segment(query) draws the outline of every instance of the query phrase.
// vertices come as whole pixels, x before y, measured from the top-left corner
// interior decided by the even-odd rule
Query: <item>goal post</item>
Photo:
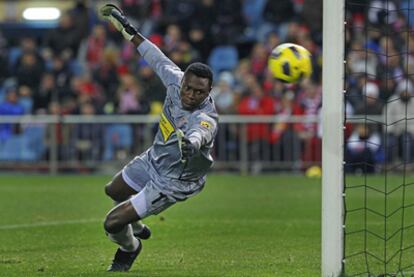
[[[322,166],[323,170],[322,181],[322,234],[321,265],[322,277],[337,277],[342,274],[343,266],[344,233],[343,228],[344,207],[343,188],[343,154],[344,140],[343,136],[344,116],[344,26],[344,17],[345,9],[344,0],[323,0],[323,69],[322,67],[323,85],[322,128],[323,129],[322,150]]]

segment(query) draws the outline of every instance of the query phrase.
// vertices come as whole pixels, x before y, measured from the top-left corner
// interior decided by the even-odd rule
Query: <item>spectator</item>
[[[73,149],[69,142],[70,140],[68,135],[69,133],[69,126],[59,122],[57,123],[48,125],[48,131],[46,132],[48,135],[47,143],[48,145],[48,152],[53,151],[51,147],[56,147],[58,158],[58,160],[62,160],[65,161],[69,160],[74,157],[72,156]],[[62,110],[61,105],[57,102],[53,101],[49,103],[48,112],[50,115],[59,116],[59,118],[62,114]]]
[[[24,107],[19,104],[19,98],[17,90],[18,89],[14,86],[6,88],[6,96],[3,102],[0,103],[0,116],[18,116],[24,114]],[[5,141],[13,135],[19,132],[19,124],[5,123],[0,125],[0,141]]]
[[[303,160],[306,162],[317,162],[321,160],[321,139],[317,135],[318,123],[308,122],[306,119],[298,128],[298,134],[302,141],[304,146]],[[310,80],[305,81],[302,86],[303,89],[298,99],[298,102],[302,110],[303,115],[310,116],[318,116],[322,103],[322,91],[321,86],[317,84]]]
[[[396,3],[392,0],[383,1],[381,0],[372,0],[369,4],[368,13],[368,19],[370,23],[377,27],[383,27],[387,25],[392,25],[397,19],[397,13],[398,7]]]
[[[245,82],[251,78],[252,74],[250,70],[251,68],[251,64],[249,59],[244,59],[240,60],[234,72],[235,82],[236,85],[242,87],[244,90],[247,86],[247,83]]]
[[[216,7],[216,4],[214,0],[201,0],[196,4],[196,8],[193,15],[192,22],[189,26],[198,26],[201,28],[208,38],[211,38],[210,42],[210,50],[214,45],[213,40],[212,35],[213,37],[213,30],[215,27],[216,18],[218,17],[218,11]]]
[[[140,30],[143,35],[146,36],[150,35],[153,30],[156,26],[158,20],[161,16],[162,9],[161,4],[161,0],[144,1],[138,0],[122,0],[120,8],[128,13],[128,17],[132,23],[136,26],[140,26]]]
[[[103,56],[100,61],[96,68],[92,72],[92,79],[96,81],[102,89],[102,95],[107,103],[115,103],[116,92],[119,85],[119,80],[118,71],[119,67],[118,63],[119,57],[119,53],[117,49],[110,47],[112,48],[106,48],[103,53]]]
[[[149,102],[150,101],[152,103],[157,102],[162,105],[164,101],[165,97],[165,90],[164,86],[159,78],[147,63],[144,59],[141,59],[139,63],[139,71],[138,71],[144,94]]]
[[[376,79],[377,75],[378,58],[373,54],[368,52],[369,50],[364,47],[362,42],[358,41],[353,41],[351,44],[349,53],[347,59],[347,67],[349,71],[349,77],[352,78],[357,74],[366,73],[370,79]]]
[[[142,89],[137,80],[130,74],[126,74],[121,77],[121,84],[118,90],[118,105],[117,109],[118,113],[123,114],[147,114],[150,108],[148,103],[143,94]]]
[[[355,114],[358,115],[382,115],[383,105],[380,98],[379,97],[379,89],[377,84],[372,82],[368,82],[365,86],[365,90],[363,94],[363,99],[356,105],[355,110]]]
[[[0,84],[8,78],[10,74],[9,63],[8,46],[7,41],[4,37],[1,31],[0,32]],[[0,93],[0,99],[2,95]]]
[[[405,74],[404,70],[402,66],[402,56],[397,50],[391,37],[383,36],[380,40],[380,64],[378,72],[378,80],[380,80],[380,88],[383,99],[387,101],[392,94],[393,90],[397,83],[403,79]]]
[[[236,109],[235,105],[234,92],[232,88],[234,85],[234,79],[233,75],[229,72],[222,72],[219,76],[217,84],[213,89],[212,96],[215,100],[216,108],[219,114],[231,114],[235,113]]]
[[[258,43],[253,46],[253,48],[250,57],[251,72],[258,78],[258,80],[262,81],[264,77],[265,71],[267,68],[269,53],[266,47],[262,43]]]
[[[305,24],[310,30],[313,40],[317,44],[321,46],[322,44],[322,12],[321,14],[323,0],[307,0],[303,1],[303,5],[301,13],[301,17],[302,17]]]
[[[29,114],[32,113],[33,105],[33,96],[32,89],[31,91],[30,87],[22,85],[24,86],[18,86],[18,92],[19,104],[24,108],[24,112],[25,114]]]
[[[78,34],[81,40],[85,39],[88,35],[90,30],[90,26],[94,19],[93,17],[96,16],[94,12],[94,8],[88,7],[88,1],[82,0],[76,0],[74,5],[73,8],[69,9],[68,13],[71,17],[77,19],[73,21],[74,29],[77,31],[73,31]]]
[[[398,83],[394,94],[391,98],[387,106],[384,110],[384,114],[386,117],[387,129],[386,127],[387,137],[387,147],[388,151],[387,156],[391,161],[395,161],[398,158],[405,162],[412,162],[414,157],[414,125],[409,119],[414,118],[414,102],[412,98],[414,95],[414,87],[412,81],[407,79],[404,79]]]
[[[294,124],[285,122],[282,120],[287,120],[293,115],[301,115],[300,107],[295,102],[295,95],[293,91],[286,91],[282,96],[281,100],[277,102],[276,113],[279,117],[279,122],[274,124],[272,128],[270,138],[270,142],[273,146],[273,159],[277,160],[286,161],[296,161],[300,159],[300,140],[297,133],[297,128],[298,124]]]
[[[276,32],[280,36],[282,40],[286,40],[288,22],[295,18],[295,14],[293,2],[292,0],[279,0],[277,1],[267,1],[267,2],[263,10],[263,16],[265,23],[260,26],[258,30],[258,41],[264,41],[266,36],[270,32]]]
[[[79,31],[74,24],[74,20],[69,13],[64,13],[60,18],[57,28],[51,29],[47,35],[44,43],[46,47],[50,47],[54,55],[59,55],[65,50],[69,50],[71,54],[71,57],[76,57],[78,53],[78,49],[81,41],[82,35]]]
[[[246,91],[246,95],[241,100],[238,106],[238,111],[240,115],[269,115],[274,114],[274,104],[273,99],[269,96],[264,94],[262,88],[257,83],[252,85],[250,90]],[[249,146],[249,159],[254,160],[265,160],[270,158],[269,148],[270,128],[269,124],[261,123],[252,123],[247,125],[247,139]]]
[[[358,103],[355,109],[355,114],[364,117],[369,117],[370,115],[379,116],[382,114],[383,109],[383,105],[382,101],[379,97],[379,90],[378,85],[372,82],[368,82],[365,86],[365,91],[363,96],[364,96],[363,100]],[[370,127],[374,133],[380,131],[381,125],[373,123]],[[375,121],[377,119],[372,119]]]
[[[199,52],[200,56],[200,61],[202,62],[206,62],[210,52],[211,52],[212,48],[210,41],[211,41],[211,37],[209,37],[209,34],[205,32],[201,26],[196,25],[191,27],[189,31],[189,41],[193,48],[194,47]]]
[[[265,47],[267,52],[270,54],[273,49],[278,46],[281,42],[281,40],[279,36],[276,32],[269,32],[266,37],[266,39],[264,43],[264,47]]]
[[[44,64],[36,54],[32,52],[24,52],[16,65],[15,71],[15,75],[17,79],[19,85],[24,85],[29,87],[33,90],[37,88],[39,80],[40,80],[42,75],[44,71]]]
[[[46,113],[49,103],[53,101],[59,101],[58,97],[55,82],[54,76],[50,73],[46,73],[42,76],[38,89],[34,91],[33,98],[33,110],[35,114],[39,113]]]
[[[168,24],[177,24],[180,28],[184,29],[191,25],[191,17],[195,12],[196,6],[192,0],[171,0],[167,1],[164,1],[164,21]]]
[[[73,132],[74,137],[73,139],[78,159],[83,160],[98,160],[101,158],[100,155],[102,149],[103,127],[100,123],[83,123],[81,124],[75,124]],[[86,117],[91,116],[96,114],[95,106],[91,103],[86,102],[81,105],[80,110],[80,114]]]
[[[87,40],[86,45],[86,58],[87,66],[91,69],[95,69],[99,66],[103,59],[104,55],[105,48],[108,44],[106,36],[106,31],[103,25],[95,25],[93,28],[92,33]]]
[[[55,79],[57,89],[60,90],[60,94],[64,95],[70,86],[71,79],[73,75],[70,69],[68,64],[62,56],[54,56],[52,62],[52,67],[50,72],[52,73]]]
[[[215,2],[215,6],[217,11],[217,15],[211,29],[212,37],[216,45],[221,45],[232,44],[236,42],[240,39],[244,29],[245,25],[241,10],[242,4],[242,0],[223,0]]]
[[[367,80],[366,76],[363,74],[359,74],[355,76],[348,76],[347,85],[346,96],[345,94],[346,99],[352,106],[354,110],[360,103],[364,101],[364,96],[363,94],[365,90],[365,87],[368,81]]]
[[[174,24],[172,24],[167,26],[166,33],[164,37],[164,50],[168,53],[166,54],[170,53],[178,48],[179,44],[182,40],[182,34],[181,30],[178,25]]]
[[[345,153],[345,159],[346,163],[345,168],[346,171],[352,173],[375,173],[375,168],[377,163],[382,161],[382,155],[381,140],[379,134],[364,124],[357,124],[353,132],[348,140],[346,144]]]
[[[43,57],[42,57],[38,46],[34,38],[30,37],[26,36],[28,37],[23,37],[20,39],[20,43],[19,48],[18,48],[14,50],[18,50],[15,53],[16,56],[11,58],[11,65],[16,67],[17,65],[21,63],[22,55],[26,53],[30,53],[35,55],[36,56],[36,60],[43,66],[44,66],[44,62]]]

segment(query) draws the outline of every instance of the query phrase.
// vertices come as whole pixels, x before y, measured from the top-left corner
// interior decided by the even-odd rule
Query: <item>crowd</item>
[[[119,5],[139,28],[141,32],[157,45],[182,69],[195,60],[208,63],[215,73],[213,96],[220,114],[262,115],[279,115],[283,117],[294,115],[319,115],[322,102],[321,75],[322,53],[322,0],[197,0],[121,0]],[[109,25],[99,20],[95,7],[88,6],[86,1],[76,1],[74,7],[63,14],[59,20],[58,26],[45,32],[41,37],[34,37],[27,33],[22,33],[18,41],[12,42],[5,37],[0,37],[0,115],[42,114],[159,114],[164,96],[163,85],[146,62],[138,57],[136,50]],[[398,116],[402,109],[397,107],[384,110],[385,103],[395,96],[406,96],[406,103],[412,104],[410,97],[413,92],[410,74],[414,69],[414,57],[410,50],[414,48],[414,37],[408,30],[412,27],[407,10],[398,10],[409,6],[411,1],[387,1],[388,7],[381,0],[364,0],[357,5],[347,4],[347,64],[346,68],[347,112],[349,116],[359,114]],[[251,145],[258,141],[272,147],[283,147],[284,141],[296,142],[304,147],[290,158],[319,163],[321,139],[317,123],[304,123],[252,124],[248,125],[248,141]],[[313,77],[299,85],[286,85],[272,78],[267,68],[268,55],[275,46],[284,42],[293,42],[304,46],[313,54]],[[349,161],[366,157],[366,151],[375,152],[370,163],[380,162],[392,154],[377,154],[384,150],[382,134],[384,126],[379,123],[368,128],[355,128],[348,126],[347,137],[371,140],[373,136],[380,138],[373,150],[367,148],[365,143],[359,148],[349,141],[346,151]],[[404,143],[407,136],[411,139],[411,133],[396,127],[387,127],[387,133],[394,135],[387,143]],[[20,131],[4,123],[0,128],[0,141],[5,141]],[[405,109],[408,118],[414,109]],[[402,103],[403,97],[395,101],[395,105]]]
[[[413,77],[414,67],[414,37],[412,31],[414,26],[411,18],[414,10],[414,1],[388,1],[372,0],[367,2],[365,7],[362,3],[348,5],[346,36],[346,98],[346,114],[349,119],[354,119],[354,124],[347,123],[345,157],[347,163],[346,170],[353,172],[357,171],[374,172],[378,169],[378,165],[384,163],[392,163],[394,169],[401,170],[412,162],[414,158],[414,125],[412,121],[414,113],[414,103],[411,99],[414,94]]]

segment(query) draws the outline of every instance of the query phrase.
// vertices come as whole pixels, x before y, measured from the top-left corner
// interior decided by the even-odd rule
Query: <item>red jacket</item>
[[[271,97],[266,95],[259,98],[254,97],[249,95],[242,98],[238,106],[238,111],[240,115],[270,115],[274,114],[274,99]],[[247,125],[247,134],[248,142],[250,142],[261,139],[265,140],[269,140],[271,124],[261,123],[253,123]]]

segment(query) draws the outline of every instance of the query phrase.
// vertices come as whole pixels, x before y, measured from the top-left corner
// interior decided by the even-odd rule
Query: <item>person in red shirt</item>
[[[297,130],[303,144],[303,156],[302,160],[305,162],[317,162],[321,160],[321,140],[318,136],[318,123],[309,120],[302,123],[297,126]],[[318,116],[319,114],[322,103],[322,91],[321,86],[317,84],[310,80],[308,80],[301,85],[303,89],[298,96],[298,103],[300,106],[303,115],[308,116]]]
[[[240,115],[270,115],[274,114],[274,101],[271,96],[264,94],[263,89],[257,84],[252,86],[246,91],[247,93],[241,100],[238,106],[238,111]],[[249,160],[261,160],[269,158],[269,141],[271,124],[265,123],[252,123],[247,125],[247,139],[249,146]]]

